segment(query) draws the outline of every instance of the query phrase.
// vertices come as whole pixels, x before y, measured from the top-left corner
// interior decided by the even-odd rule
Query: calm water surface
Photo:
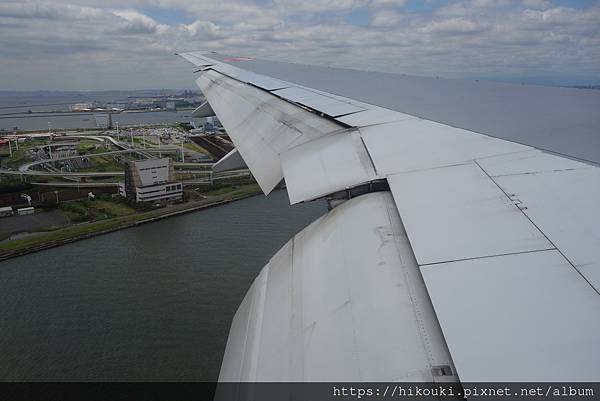
[[[59,132],[63,129],[82,128],[96,128],[94,114],[104,114],[102,113],[78,113],[68,116],[49,113],[39,114],[23,114],[30,110],[38,113],[50,111],[68,112],[70,104],[94,101],[104,102],[125,101],[131,96],[136,97],[150,97],[160,95],[177,95],[182,90],[153,90],[131,91],[71,92],[50,92],[42,91],[24,92],[4,91],[0,90],[0,130],[11,130],[16,126],[20,130],[47,130],[50,124],[51,129]],[[143,124],[166,124],[193,120],[190,116],[191,110],[151,112],[137,113],[122,113],[113,115],[113,122],[119,122],[120,126]]]
[[[94,114],[106,114],[104,113],[79,113],[70,115],[58,115],[48,114],[32,116],[4,116],[0,115],[0,129],[11,130],[16,126],[20,130],[45,130],[51,128],[59,132],[64,129],[85,128],[96,128],[96,124]],[[170,124],[178,122],[186,122],[197,119],[191,118],[191,110],[176,111],[142,112],[113,114],[112,119],[115,124],[118,122],[121,127],[128,125],[149,124]]]
[[[267,197],[259,196],[227,205],[97,237],[0,263],[0,380],[140,380],[213,381],[217,378],[231,320],[248,287],[262,266],[293,235],[326,211],[324,202],[289,207],[286,192],[278,191]]]

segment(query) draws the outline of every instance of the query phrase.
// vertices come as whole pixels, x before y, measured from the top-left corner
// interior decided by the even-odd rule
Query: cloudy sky
[[[304,63],[443,77],[492,79],[519,82],[555,84],[600,84],[600,0],[468,0],[458,1],[436,0],[217,0],[58,0],[46,1],[24,0],[0,0],[0,90],[77,90],[175,88],[194,88],[192,67],[174,55],[175,51],[214,50],[229,54]]]

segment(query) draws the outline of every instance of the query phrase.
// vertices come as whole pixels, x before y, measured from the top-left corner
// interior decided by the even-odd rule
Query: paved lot
[[[0,235],[26,231],[34,231],[41,228],[50,226],[63,225],[68,223],[67,219],[58,211],[46,212],[36,213],[32,215],[5,217],[0,217]]]

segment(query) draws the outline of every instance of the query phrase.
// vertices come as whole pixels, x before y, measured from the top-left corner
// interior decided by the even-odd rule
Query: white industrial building
[[[18,216],[19,215],[30,215],[35,213],[35,211],[34,207],[33,207],[29,206],[31,207],[26,207],[17,209]]]
[[[137,202],[173,201],[182,199],[183,195],[182,187],[182,183],[175,180],[174,169],[171,159],[166,158],[160,159],[152,159],[126,162],[124,190],[126,197]]]

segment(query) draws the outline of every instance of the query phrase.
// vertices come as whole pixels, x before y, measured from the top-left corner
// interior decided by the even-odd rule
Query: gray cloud
[[[175,51],[202,49],[305,63],[448,77],[562,77],[566,81],[580,78],[600,80],[600,3],[584,9],[557,7],[547,0],[467,0],[451,3],[434,11],[408,12],[403,0],[321,0],[306,2],[286,0],[255,1],[243,0],[199,1],[175,0],[107,0],[102,3],[86,0],[25,1],[0,2],[0,88],[7,89],[93,89],[171,87],[193,87],[192,67],[172,55]],[[161,18],[161,10],[177,10],[189,17],[185,23]],[[353,26],[348,18],[353,12],[362,13],[370,23]]]

